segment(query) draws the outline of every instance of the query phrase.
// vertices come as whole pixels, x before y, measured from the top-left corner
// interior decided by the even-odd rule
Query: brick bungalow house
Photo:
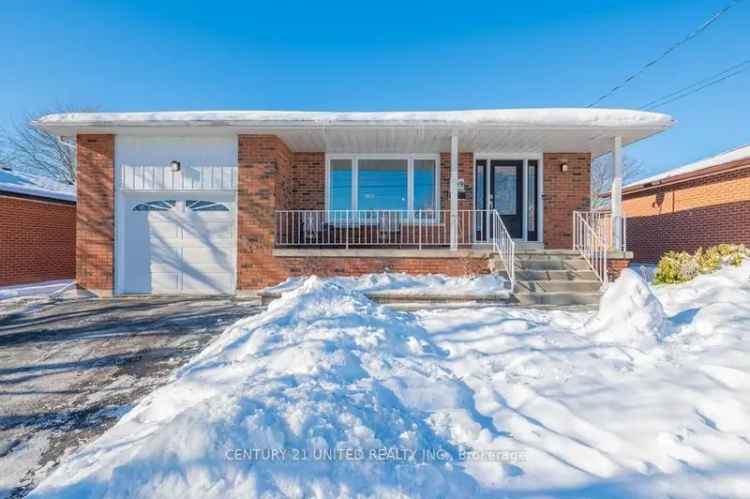
[[[750,245],[750,144],[742,147],[629,184],[623,190],[623,206],[628,219],[627,237],[629,248],[633,250],[635,259],[644,262],[656,262],[665,251],[672,250],[693,252],[698,248],[724,243],[732,243]]]
[[[18,285],[75,278],[76,197],[73,186],[58,183],[48,179],[23,174],[0,168],[0,286]]]
[[[625,110],[585,109],[519,109],[479,111],[356,113],[251,111],[57,114],[41,118],[35,125],[59,136],[78,137],[78,173],[77,278],[79,285],[103,295],[135,293],[233,293],[260,289],[296,275],[349,275],[383,270],[458,275],[488,271],[488,257],[496,253],[510,270],[516,254],[524,250],[571,249],[576,232],[579,246],[595,267],[598,249],[589,244],[602,234],[584,236],[590,225],[580,223],[574,232],[574,210],[589,210],[590,159],[612,151],[621,159],[622,147],[665,130],[674,122],[668,115]],[[619,245],[606,265],[615,265],[626,256]],[[621,185],[621,162],[615,163],[615,193]],[[614,218],[621,219],[620,196],[613,197]]]

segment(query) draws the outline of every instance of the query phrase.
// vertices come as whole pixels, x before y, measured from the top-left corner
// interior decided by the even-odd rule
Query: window
[[[327,183],[328,190],[327,209],[332,210],[355,210],[359,211],[382,210],[420,210],[423,218],[433,218],[433,214],[439,210],[439,161],[437,155],[385,155],[381,157],[370,155],[339,157],[330,158],[328,162],[329,169]]]
[[[212,201],[198,200],[186,200],[186,206],[193,211],[229,211],[229,208],[225,205],[221,203],[217,203]]]
[[[408,210],[408,161],[399,159],[364,159],[358,162],[358,183],[357,210]]]
[[[436,210],[436,184],[437,180],[435,160],[429,159],[414,159],[414,199],[413,208],[416,210],[427,210],[432,211]]]
[[[156,201],[151,201],[143,203],[138,204],[133,207],[133,211],[168,211],[174,207],[177,201],[174,200],[160,200]]]
[[[348,159],[333,159],[330,163],[330,204],[329,209],[334,210],[348,210],[352,208],[352,160]]]

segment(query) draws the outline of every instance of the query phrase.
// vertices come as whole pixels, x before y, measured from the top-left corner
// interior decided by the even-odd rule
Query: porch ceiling
[[[595,157],[611,150],[613,136],[621,136],[624,146],[668,129],[675,121],[665,114],[613,109],[570,109],[554,108],[434,112],[372,113],[334,113],[259,111],[176,112],[154,113],[81,113],[49,115],[38,120],[35,125],[57,135],[75,135],[81,133],[95,133],[167,135],[271,134],[279,136],[293,151],[304,152],[359,153],[433,153],[450,151],[450,135],[458,135],[460,151],[521,153],[544,152],[591,152]]]
[[[464,152],[476,152],[491,153],[495,152],[518,153],[553,152],[590,152],[595,157],[611,151],[613,132],[570,130],[485,129],[477,128],[450,130],[401,128],[355,129],[334,128],[321,130],[276,130],[272,132],[280,137],[292,150],[301,152],[358,153],[429,153],[450,152],[452,133],[458,135],[459,151]],[[630,131],[622,133],[624,145],[639,141],[657,132]]]

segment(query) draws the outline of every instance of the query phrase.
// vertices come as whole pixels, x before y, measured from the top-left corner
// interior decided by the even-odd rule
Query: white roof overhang
[[[459,150],[477,152],[591,152],[595,157],[611,150],[613,136],[621,136],[625,146],[670,128],[675,121],[670,116],[658,113],[605,109],[556,109],[528,109],[437,112],[331,113],[270,111],[167,112],[153,113],[77,113],[48,115],[36,121],[35,125],[56,135],[69,136],[86,133],[170,135],[272,134],[279,136],[293,151],[308,152],[353,153],[445,152],[450,150],[450,138],[454,133],[459,137]]]

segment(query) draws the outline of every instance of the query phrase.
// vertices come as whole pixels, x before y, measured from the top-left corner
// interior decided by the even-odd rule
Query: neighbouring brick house
[[[633,252],[636,260],[646,262],[656,262],[664,252],[671,250],[692,252],[699,248],[724,243],[732,243],[750,245],[750,145],[748,145],[632,183],[623,189],[623,204],[627,220],[627,231],[628,246]]]
[[[68,186],[46,179],[0,169],[0,286],[27,284],[54,280],[73,279],[75,275],[76,206],[73,186]]]
[[[510,258],[509,248],[572,249],[574,210],[589,210],[591,158],[613,151],[620,155],[622,146],[644,139],[671,126],[672,118],[663,114],[621,110],[569,109],[531,109],[476,111],[386,113],[240,112],[95,113],[48,115],[35,125],[59,136],[78,137],[77,283],[102,294],[153,293],[231,293],[259,289],[297,275],[350,275],[384,270],[459,275],[489,271],[488,256],[498,253]]]

